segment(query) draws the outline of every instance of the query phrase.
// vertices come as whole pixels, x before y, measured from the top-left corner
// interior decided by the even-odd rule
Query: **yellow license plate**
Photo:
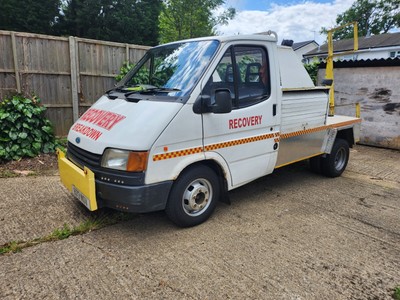
[[[84,166],[84,170],[81,169],[74,164],[65,157],[65,153],[60,150],[57,151],[58,158],[58,162],[60,177],[61,181],[66,188],[81,202],[91,211],[97,210],[98,208],[96,199],[95,184],[95,180],[94,173],[88,168]]]

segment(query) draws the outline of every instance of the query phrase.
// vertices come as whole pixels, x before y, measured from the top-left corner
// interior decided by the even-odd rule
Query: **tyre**
[[[337,177],[341,175],[345,169],[347,165],[349,158],[349,145],[347,141],[339,138],[338,137],[335,141],[330,154],[326,155],[327,156],[321,159],[321,168],[322,172],[325,176],[332,177]]]
[[[184,171],[175,182],[170,193],[166,208],[166,213],[170,220],[181,227],[189,227],[197,225],[204,222],[210,217],[216,206],[216,203],[220,196],[220,188],[219,179],[216,173],[210,168],[206,166],[197,166]]]

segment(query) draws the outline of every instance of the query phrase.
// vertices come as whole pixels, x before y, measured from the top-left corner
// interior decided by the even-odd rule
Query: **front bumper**
[[[168,198],[169,192],[174,181],[167,181],[159,183],[146,185],[146,184],[135,186],[124,186],[106,182],[95,179],[95,175],[90,169],[86,167],[82,170],[64,156],[66,155],[62,151],[58,150],[58,162],[61,181],[65,187],[77,197],[89,210],[93,211],[103,207],[107,207],[123,211],[141,213],[156,211],[165,209]]]

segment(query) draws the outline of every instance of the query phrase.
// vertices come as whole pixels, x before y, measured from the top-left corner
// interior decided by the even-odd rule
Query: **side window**
[[[236,109],[252,105],[267,99],[270,92],[270,82],[269,75],[268,58],[266,50],[262,47],[258,46],[236,46],[228,49],[212,74],[203,90],[203,95],[210,96],[212,104],[214,101],[215,91],[219,89],[229,89],[232,99],[232,107]]]
[[[267,99],[270,92],[270,81],[267,54],[264,48],[255,46],[243,46],[239,47],[235,47],[235,60],[238,67],[239,75],[237,105],[239,108],[249,106]]]
[[[234,71],[232,62],[231,49],[228,49],[212,74],[203,90],[203,95],[209,95],[211,98],[211,103],[214,103],[215,91],[219,89],[229,89],[230,93],[231,93],[232,101],[235,99],[234,77]]]

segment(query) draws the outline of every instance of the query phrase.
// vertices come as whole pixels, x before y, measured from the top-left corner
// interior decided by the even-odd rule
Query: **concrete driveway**
[[[391,299],[394,288],[400,286],[400,152],[381,149],[358,146],[351,151],[350,163],[342,177],[332,179],[319,176],[309,172],[305,162],[277,170],[277,172],[231,192],[231,206],[221,203],[209,221],[195,228],[181,229],[171,224],[162,212],[143,215],[135,215],[133,219],[84,234],[53,242],[45,242],[13,254],[0,255],[0,299],[286,299]],[[59,184],[57,175],[19,178],[0,179],[0,245],[15,240],[29,240],[47,235],[64,224],[77,225],[85,221],[91,215]]]

